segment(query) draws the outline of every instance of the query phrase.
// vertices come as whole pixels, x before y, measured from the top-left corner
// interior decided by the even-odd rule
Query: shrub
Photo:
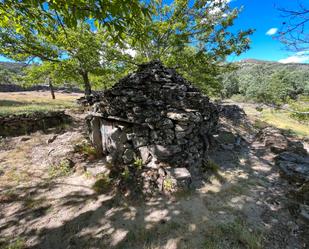
[[[143,166],[143,162],[141,158],[135,157],[134,160],[134,164],[133,162],[134,166],[136,166],[138,170],[141,170]]]
[[[129,180],[130,176],[130,172],[128,167],[126,165],[125,167],[122,173],[121,172],[121,176],[124,180],[128,181],[126,180]]]
[[[209,159],[206,164],[205,167],[207,169],[212,171],[213,172],[218,172],[219,168],[219,165],[215,162],[213,160]]]
[[[164,190],[170,192],[173,190],[174,186],[173,179],[169,177],[168,177],[164,179],[163,186]]]
[[[97,158],[98,156],[98,154],[95,148],[89,143],[85,141],[82,142],[75,145],[74,150],[77,154],[78,153],[88,156],[87,157]]]
[[[98,176],[99,178],[94,184],[92,187],[92,188],[95,192],[99,194],[104,193],[110,189],[111,184],[111,180],[108,175],[104,174],[102,174]]]
[[[62,160],[58,165],[53,165],[50,167],[48,172],[50,177],[53,178],[64,176],[66,176],[72,173],[72,161],[68,159],[64,159],[66,160]]]
[[[304,101],[299,101],[291,102],[290,105],[290,109],[294,110],[297,112],[292,112],[290,115],[292,118],[298,121],[304,122],[308,122],[309,120],[309,97],[308,99],[304,99]]]

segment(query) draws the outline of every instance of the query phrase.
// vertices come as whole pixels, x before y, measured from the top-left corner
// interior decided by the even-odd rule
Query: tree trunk
[[[52,97],[52,99],[55,99],[54,87],[53,86],[52,81],[49,77],[48,81],[48,85],[49,83],[50,90]]]
[[[80,74],[82,74],[84,86],[85,95],[86,97],[91,95],[91,87],[89,79],[88,72],[86,71],[84,71]]]

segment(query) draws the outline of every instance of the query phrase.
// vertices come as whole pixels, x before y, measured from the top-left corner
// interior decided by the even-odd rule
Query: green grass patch
[[[5,116],[15,114],[20,114],[37,112],[50,111],[57,111],[61,110],[77,108],[78,107],[75,102],[76,96],[73,96],[61,94],[54,100],[50,99],[50,97],[43,93],[37,92],[30,92],[28,93],[0,93],[0,116]]]
[[[298,136],[303,137],[309,136],[309,125],[307,124],[301,123],[290,117],[291,113],[286,111],[278,110],[273,110],[267,109],[269,110],[264,110],[262,113],[262,120],[275,127],[281,129],[283,129],[292,134],[294,134]]]
[[[77,153],[83,154],[89,158],[95,158],[99,157],[99,155],[97,151],[94,146],[90,144],[90,143],[86,141],[81,141],[83,142],[77,143],[74,147],[74,151]]]
[[[66,159],[64,160],[63,160],[57,165],[53,165],[49,167],[48,173],[50,178],[55,178],[69,175],[73,172],[72,167],[72,162],[70,160]]]
[[[256,120],[254,126],[257,128],[264,128],[268,125],[281,129],[285,130],[289,133],[301,137],[309,137],[309,122],[299,122],[298,120],[291,116],[291,112],[284,110],[277,110],[269,108],[264,108],[260,113],[252,107],[244,105],[244,109],[246,114],[250,117],[254,117]]]
[[[135,225],[130,230],[126,237],[125,242],[127,244],[124,244],[129,248],[141,248],[146,249],[159,248],[157,244],[160,244],[160,238],[164,238],[171,234],[176,232],[177,233],[183,227],[180,223],[173,221],[161,221],[161,223],[157,225],[152,229],[148,229],[143,226],[139,226]],[[119,247],[115,247],[118,249],[123,248],[127,248],[123,246],[125,245],[121,245]]]
[[[97,194],[101,194],[107,192],[109,189],[110,191],[111,184],[111,180],[108,175],[104,174],[101,174],[97,177],[98,179],[94,184],[92,187],[92,188]]]
[[[262,249],[262,233],[249,229],[248,225],[244,222],[238,219],[233,222],[217,224],[209,228],[207,232],[206,231],[206,236],[204,244],[204,249]]]
[[[24,249],[26,248],[26,244],[24,239],[20,238],[15,238],[17,239],[8,242],[6,241],[2,241],[0,238],[0,248],[3,249]]]
[[[305,98],[301,98],[300,100],[290,103],[290,108],[297,112],[294,112],[290,113],[290,117],[296,120],[307,124],[308,126],[309,124],[309,97]]]

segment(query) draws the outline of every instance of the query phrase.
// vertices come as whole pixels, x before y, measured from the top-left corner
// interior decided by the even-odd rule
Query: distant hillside
[[[273,72],[277,70],[286,70],[290,72],[294,71],[302,71],[309,70],[309,64],[303,63],[287,63],[285,64],[273,61],[269,61],[252,59],[246,59],[235,63],[238,67],[243,68],[248,68],[256,69],[265,70],[265,72]]]
[[[242,95],[247,99],[260,102],[275,102],[286,101],[290,98],[294,99],[299,95],[309,95],[309,64],[300,64],[296,63],[284,64],[276,62],[251,59],[247,59],[235,63],[237,69],[233,72],[224,75],[222,82],[223,84],[222,95],[226,97],[230,97],[233,95],[238,94]]]
[[[17,73],[21,73],[22,69],[28,65],[24,63],[5,62],[0,62],[0,70],[6,69],[6,70]]]
[[[289,66],[296,67],[296,68],[301,66],[308,67],[309,69],[309,63],[285,63],[285,64],[274,61],[262,60],[247,58],[249,59],[245,59],[238,61],[240,62],[235,62],[235,64],[269,64],[281,66]]]
[[[27,65],[22,63],[4,62],[0,62],[0,84],[17,84],[18,82],[17,78],[22,74],[22,69]]]
[[[247,58],[249,59],[245,59],[238,61],[240,62],[235,62],[238,63],[254,63],[258,64],[269,63],[276,63],[278,62],[263,60],[262,60]]]

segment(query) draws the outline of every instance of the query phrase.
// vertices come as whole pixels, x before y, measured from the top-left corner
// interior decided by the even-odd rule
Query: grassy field
[[[38,92],[32,91],[34,92],[20,92],[6,93],[0,92],[0,115],[7,115],[14,114],[29,113],[39,111],[49,111],[62,110],[70,108],[75,108],[76,106],[75,100],[83,95],[82,94],[74,93],[56,93],[56,100],[51,99],[50,92]]]
[[[253,105],[247,104],[243,104],[243,103],[239,105],[245,110],[245,111],[247,115],[251,116],[260,120],[268,124],[278,128],[286,130],[286,131],[296,135],[300,137],[309,137],[309,124],[304,122],[300,122],[290,117],[290,112],[282,110],[276,110],[269,108],[265,108],[260,112],[255,109]]]

